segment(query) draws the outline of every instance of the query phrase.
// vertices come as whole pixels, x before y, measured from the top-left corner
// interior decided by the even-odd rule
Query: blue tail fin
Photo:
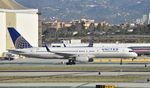
[[[93,36],[89,43],[88,47],[93,47],[94,38]]]
[[[62,44],[65,46],[63,47],[67,47],[66,44]]]
[[[16,49],[30,48],[32,47],[21,35],[17,32],[15,28],[9,27],[8,30],[12,39],[14,45]]]
[[[47,52],[51,52],[47,45],[45,43],[45,45]]]

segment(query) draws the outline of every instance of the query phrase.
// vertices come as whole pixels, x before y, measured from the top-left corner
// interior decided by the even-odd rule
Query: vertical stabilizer
[[[30,48],[33,47],[27,42],[29,41],[27,41],[17,32],[15,28],[13,28],[9,27],[8,30],[14,45],[16,49]]]
[[[94,40],[93,36],[89,43],[88,47],[93,47]]]

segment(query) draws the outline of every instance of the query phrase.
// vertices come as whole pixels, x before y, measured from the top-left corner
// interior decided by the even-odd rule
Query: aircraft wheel
[[[76,64],[75,61],[70,59],[66,64],[67,65],[75,65]]]

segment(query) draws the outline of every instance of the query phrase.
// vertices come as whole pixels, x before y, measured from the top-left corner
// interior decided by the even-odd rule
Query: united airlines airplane
[[[33,47],[13,28],[8,28],[8,30],[13,41],[13,43],[16,49],[14,50],[10,50],[8,51],[14,54],[17,54],[29,57],[43,58],[52,59],[67,59],[69,60],[67,64],[75,64],[76,61],[81,62],[92,62],[93,60],[93,58],[126,58],[133,58],[137,57],[137,54],[130,49],[126,48],[111,47],[93,47],[93,40],[90,41],[89,46],[85,47],[52,47]]]
[[[58,54],[56,55],[64,56],[66,58],[70,58],[68,64],[75,64],[75,61],[82,62],[89,62],[93,61],[93,58],[136,58],[137,56],[137,54],[130,49],[126,48],[109,47],[78,47],[80,48],[76,47],[64,47],[58,48],[46,47],[48,52]]]

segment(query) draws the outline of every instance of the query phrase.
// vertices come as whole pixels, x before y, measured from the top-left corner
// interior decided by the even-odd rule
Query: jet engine
[[[84,56],[78,56],[77,58],[76,56],[76,61],[81,62],[93,62],[93,59],[91,58],[89,59],[88,57]]]

